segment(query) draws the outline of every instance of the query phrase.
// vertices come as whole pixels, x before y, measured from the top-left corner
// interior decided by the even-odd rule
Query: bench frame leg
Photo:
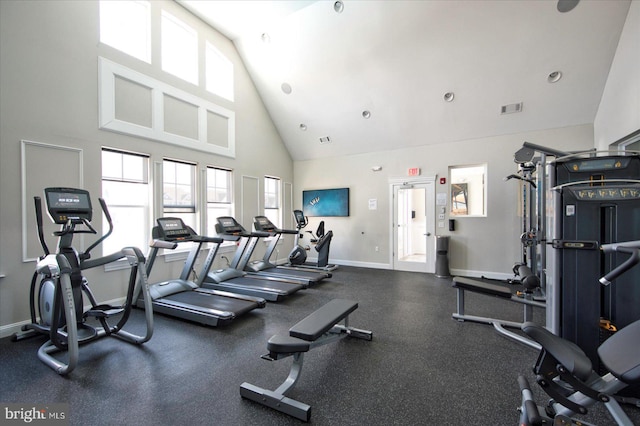
[[[545,310],[546,306],[544,303],[524,298],[519,298],[515,296],[505,300],[517,303],[523,305],[523,321],[519,322],[511,321],[488,317],[484,317],[465,314],[465,289],[456,286],[457,294],[457,311],[451,316],[459,321],[469,321],[483,323],[492,325],[498,333],[506,337],[517,341],[535,349],[540,350],[541,346],[536,342],[511,331],[506,329],[505,327],[520,329],[521,325],[525,322],[531,320],[534,306]]]
[[[293,355],[293,362],[289,374],[283,383],[274,391],[261,388],[246,382],[240,386],[240,393],[242,397],[261,404],[306,422],[310,421],[311,411],[311,406],[299,401],[287,397],[287,395],[294,387],[300,377],[304,360],[304,352],[298,352],[293,354],[288,354],[282,357]],[[345,324],[337,324],[330,330],[315,341],[310,344],[310,350],[316,347],[322,346],[347,337],[352,337],[371,341],[373,335],[371,331],[354,328],[349,326],[348,316],[343,320]],[[263,358],[271,361],[283,358]]]

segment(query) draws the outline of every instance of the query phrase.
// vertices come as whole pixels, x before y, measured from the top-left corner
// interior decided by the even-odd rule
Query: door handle
[[[431,236],[431,233],[427,233],[425,234],[422,235]]]

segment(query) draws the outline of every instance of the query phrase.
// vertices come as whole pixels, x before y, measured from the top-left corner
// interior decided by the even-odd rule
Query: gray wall
[[[330,260],[337,263],[383,268],[389,268],[391,264],[390,237],[391,209],[389,198],[389,179],[406,176],[409,167],[420,167],[423,176],[437,176],[436,193],[448,192],[448,185],[439,185],[439,177],[448,177],[448,166],[487,163],[487,217],[456,217],[456,231],[449,232],[448,227],[435,229],[438,235],[451,235],[450,255],[452,272],[461,274],[497,276],[510,273],[513,263],[520,260],[521,219],[518,215],[519,200],[518,185],[515,181],[504,182],[502,178],[518,170],[512,156],[525,141],[562,150],[585,150],[593,147],[593,132],[591,124],[549,130],[494,137],[338,158],[294,162],[294,207],[301,208],[301,191],[308,189],[318,189],[344,187],[350,187],[350,217],[324,218],[326,228],[334,231]],[[378,199],[378,210],[368,210],[368,199]],[[310,218],[309,229],[315,229],[320,218]],[[382,165],[382,171],[374,172],[370,168]]]
[[[21,207],[21,139],[73,148],[82,149],[82,180],[95,199],[101,194],[101,147],[106,146],[151,154],[152,163],[166,157],[197,162],[200,170],[210,164],[234,169],[236,202],[242,199],[240,183],[243,175],[261,178],[265,175],[278,176],[285,182],[293,182],[292,160],[285,148],[232,43],[172,1],[152,1],[152,14],[158,18],[163,7],[198,30],[202,39],[207,38],[234,63],[235,71],[235,102],[231,102],[206,92],[202,87],[195,87],[161,71],[159,66],[158,29],[153,30],[153,64],[145,64],[109,47],[99,43],[98,1],[0,1],[0,88],[1,92],[0,119],[0,272],[4,277],[0,279],[0,335],[7,335],[10,325],[28,319],[28,290],[35,263],[22,261],[22,225],[25,214]],[[236,159],[186,149],[176,146],[99,130],[98,125],[98,55],[106,58],[233,111],[236,116]],[[99,300],[111,300],[124,296],[125,271],[105,272],[99,268],[86,273]],[[32,180],[54,181],[65,164],[52,163],[26,170]],[[182,266],[182,261],[166,263],[160,258],[151,279],[157,281],[178,275]],[[40,194],[28,194],[27,211],[33,209],[32,197]],[[101,233],[101,220],[93,220]],[[242,206],[236,204],[236,214],[240,215]]]

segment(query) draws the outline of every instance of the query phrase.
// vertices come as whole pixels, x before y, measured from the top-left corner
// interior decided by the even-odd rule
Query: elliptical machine
[[[149,340],[153,333],[153,313],[146,272],[144,255],[137,247],[126,247],[115,253],[91,260],[90,252],[112,233],[113,225],[107,206],[103,199],[98,199],[109,224],[109,231],[92,244],[86,251],[79,253],[72,245],[74,234],[98,234],[91,224],[92,214],[91,200],[88,191],[74,188],[46,188],[44,192],[48,213],[54,223],[61,225],[61,229],[53,234],[59,238],[57,253],[51,254],[43,235],[42,206],[40,197],[34,197],[38,236],[45,254],[38,259],[30,290],[30,305],[31,323],[22,328],[23,332],[13,335],[14,342],[40,334],[48,335],[49,339],[38,350],[39,359],[59,374],[66,375],[76,367],[78,360],[79,345],[90,342],[102,337],[111,335],[133,344],[141,344]],[[124,306],[98,304],[90,289],[82,271],[114,262],[124,258],[128,260],[130,267],[129,285]],[[146,335],[142,336],[135,335],[122,329],[128,319],[134,303],[133,295],[138,286],[145,296]],[[54,358],[51,354],[65,350],[69,356],[67,362]],[[84,294],[92,306],[84,312]],[[119,317],[116,325],[109,325],[108,318]]]
[[[308,221],[302,210],[294,210],[293,214],[296,221],[296,228],[298,232],[296,235],[294,247],[288,257],[290,266],[303,266],[306,268],[316,268],[325,271],[332,271],[338,268],[338,265],[328,263],[330,245],[333,235],[331,230],[325,233],[324,221],[321,221],[314,236],[313,231],[307,231],[311,236],[310,242],[315,244],[315,249],[318,254],[318,259],[316,263],[306,262],[307,258],[307,251],[310,248],[305,248],[300,244],[301,230],[308,225]]]

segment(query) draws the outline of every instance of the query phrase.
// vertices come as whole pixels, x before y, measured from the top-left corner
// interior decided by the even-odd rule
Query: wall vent
[[[331,140],[329,136],[325,136],[327,137],[322,137],[319,139],[321,144],[324,144],[331,143]]]
[[[501,115],[522,112],[523,103],[521,102],[517,103],[505,105],[504,104],[501,108]]]

